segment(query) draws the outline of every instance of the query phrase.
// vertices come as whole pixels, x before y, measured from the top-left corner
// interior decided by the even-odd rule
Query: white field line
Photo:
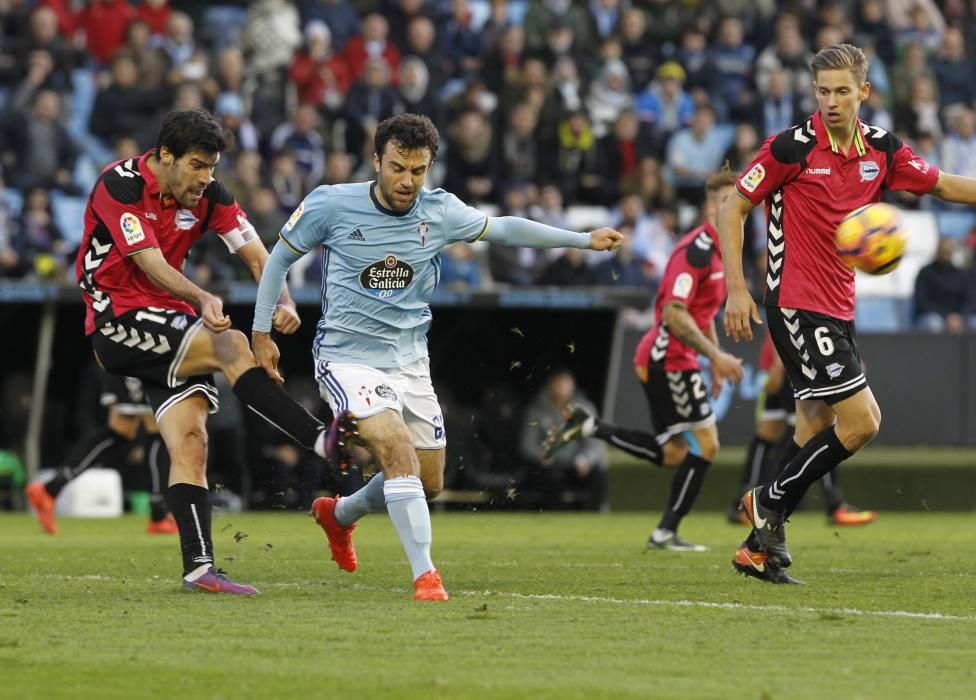
[[[960,622],[976,622],[976,615],[956,615],[937,612],[919,612],[900,610],[864,610],[856,608],[818,608],[806,606],[758,605],[725,602],[655,599],[623,599],[604,596],[537,594],[487,590],[481,591],[459,590],[449,589],[451,596],[502,598],[575,603],[596,603],[612,605],[640,607],[667,607],[709,609],[756,612],[771,614],[824,614]],[[281,582],[252,582],[260,588],[346,588],[369,592],[406,593],[406,588],[391,588],[354,584],[347,586],[334,586],[321,581]],[[34,574],[38,577],[80,581],[117,581],[119,577],[111,577],[100,575],[69,576],[64,575]],[[178,585],[169,578],[154,577],[144,581],[154,584]]]

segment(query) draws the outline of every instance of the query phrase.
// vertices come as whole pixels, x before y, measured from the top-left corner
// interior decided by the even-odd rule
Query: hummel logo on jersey
[[[837,363],[832,363],[825,368],[828,375],[830,379],[835,379],[840,376],[844,369],[845,365]]]
[[[831,175],[831,168],[809,168],[809,166],[806,170],[806,174],[811,175],[820,175],[827,176]]]
[[[347,237],[348,240],[352,240],[360,242],[364,242],[366,241],[365,237],[359,228],[357,228],[351,233]]]

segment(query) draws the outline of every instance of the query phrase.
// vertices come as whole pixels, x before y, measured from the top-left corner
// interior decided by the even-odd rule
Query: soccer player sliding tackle
[[[283,227],[260,282],[251,339],[257,361],[277,382],[279,351],[270,335],[272,312],[289,267],[320,244],[325,248],[322,266],[322,313],[314,342],[315,374],[321,391],[338,417],[352,416],[357,420],[359,436],[382,469],[360,491],[344,499],[320,498],[313,503],[312,514],[327,535],[333,558],[343,570],[354,571],[358,562],[351,535],[357,521],[369,512],[387,512],[398,534],[411,568],[415,600],[448,600],[440,574],[431,560],[431,523],[426,499],[442,490],[446,440],[439,404],[431,382],[426,337],[432,319],[429,303],[439,278],[439,252],[452,242],[485,240],[499,244],[540,248],[567,247],[613,250],[620,246],[621,234],[607,227],[588,233],[566,231],[516,217],[488,217],[441,189],[429,190],[422,185],[438,150],[439,137],[428,117],[403,113],[382,122],[376,130],[373,161],[377,176],[374,182],[321,186],[309,194]]]
[[[723,258],[714,224],[720,205],[732,194],[736,176],[727,169],[711,175],[706,182],[705,223],[686,234],[677,244],[666,266],[655,302],[656,325],[643,336],[634,355],[635,370],[646,396],[655,433],[623,428],[600,420],[580,407],[574,409],[563,426],[546,440],[546,455],[550,455],[571,440],[594,436],[640,458],[667,468],[676,468],[665,511],[648,540],[648,548],[682,552],[705,551],[706,547],[685,541],[676,533],[683,518],[690,512],[704,482],[705,476],[719,449],[718,428],[705,388],[699,356],[708,358],[714,397],[719,394],[725,379],[737,384],[743,377],[742,362],[719,347],[714,318],[724,299]],[[698,452],[692,452],[685,434],[690,432],[698,446]]]
[[[810,62],[818,110],[804,122],[769,138],[736,185],[737,196],[729,198],[719,214],[719,233],[726,261],[727,302],[724,322],[726,334],[735,340],[752,339],[752,323],[762,323],[755,303],[747,289],[742,270],[743,222],[752,208],[764,202],[767,215],[767,271],[763,301],[772,341],[785,367],[796,398],[796,431],[775,478],[746,492],[741,504],[754,529],[732,559],[737,572],[773,583],[797,583],[785,570],[793,562],[786,544],[785,523],[808,487],[872,440],[880,428],[881,412],[863,373],[853,323],[855,303],[854,271],[840,262],[834,245],[837,226],[851,211],[880,199],[883,190],[905,190],[918,195],[930,194],[949,202],[976,204],[976,180],[939,171],[891,133],[858,120],[860,106],[872,88],[866,80],[868,65],[862,50],[848,43],[824,47]]]

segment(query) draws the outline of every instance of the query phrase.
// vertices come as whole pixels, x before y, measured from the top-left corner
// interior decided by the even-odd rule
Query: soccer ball
[[[901,213],[896,207],[883,203],[872,203],[854,210],[843,219],[836,231],[836,249],[842,261],[850,267],[855,268],[872,275],[881,275],[889,273],[897,267],[905,251],[907,240],[907,235],[903,227]]]

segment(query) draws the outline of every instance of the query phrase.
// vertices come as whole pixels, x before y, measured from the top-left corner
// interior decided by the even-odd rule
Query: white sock
[[[328,430],[321,430],[316,440],[314,446],[314,452],[323,459],[327,459],[325,443]]]
[[[434,567],[430,555],[430,548],[432,539],[430,516],[422,484],[417,476],[407,476],[384,480],[383,488],[387,510],[400,539],[412,569],[414,580]]]
[[[651,537],[653,541],[658,542],[662,542],[674,536],[674,531],[658,527],[652,533]]]
[[[340,498],[335,509],[335,517],[340,524],[348,527],[369,513],[378,512],[387,510],[384,492],[384,484],[385,478],[383,473],[379,472],[372,477],[363,487],[350,496]]]
[[[200,566],[195,569],[189,573],[184,577],[186,581],[191,582],[195,581],[202,576],[208,572],[212,566],[212,564],[208,563]]]

